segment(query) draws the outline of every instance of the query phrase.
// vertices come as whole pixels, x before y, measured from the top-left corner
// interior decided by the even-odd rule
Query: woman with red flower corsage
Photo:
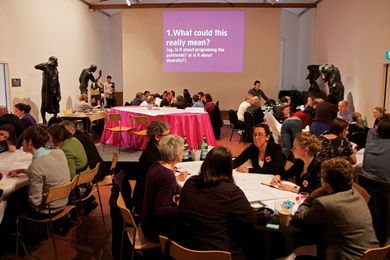
[[[247,172],[256,173],[275,174],[279,174],[283,169],[283,157],[282,150],[281,146],[275,143],[271,135],[271,132],[267,124],[257,124],[254,129],[253,134],[253,144],[246,148],[233,162],[233,166],[238,172],[249,173]],[[252,169],[246,166],[242,166],[249,158],[252,164]]]
[[[280,175],[275,175],[270,183],[273,185],[278,185],[278,188],[298,193],[299,192],[310,192],[317,188],[321,186],[319,175],[320,171],[320,163],[316,160],[316,155],[320,148],[320,142],[318,138],[314,135],[310,133],[302,133],[297,135],[294,141],[293,145],[292,150],[295,160],[294,164],[291,168],[284,172]],[[291,178],[295,179],[296,186],[292,187],[292,186],[281,183],[281,180],[287,180]]]

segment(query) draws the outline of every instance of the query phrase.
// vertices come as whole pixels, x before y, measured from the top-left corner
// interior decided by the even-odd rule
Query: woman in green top
[[[60,148],[65,153],[69,167],[70,173],[70,177],[73,178],[77,174],[87,169],[88,167],[87,163],[88,161],[86,153],[80,141],[76,138],[71,136],[64,126],[58,124],[54,124],[48,128],[49,135],[52,148]]]

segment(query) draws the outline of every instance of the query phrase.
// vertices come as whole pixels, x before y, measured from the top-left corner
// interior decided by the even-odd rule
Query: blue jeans
[[[295,119],[287,119],[282,123],[281,130],[282,147],[282,151],[286,159],[290,158],[293,142],[296,136],[302,132],[302,125],[301,120]]]

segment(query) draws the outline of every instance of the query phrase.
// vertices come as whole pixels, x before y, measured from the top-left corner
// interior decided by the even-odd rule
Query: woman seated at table
[[[59,148],[65,153],[68,163],[70,174],[71,179],[78,173],[82,172],[88,168],[88,161],[86,153],[80,141],[76,138],[71,136],[64,126],[59,124],[54,124],[48,128],[48,131],[50,139],[50,143],[52,148]]]
[[[294,164],[291,168],[279,175],[274,176],[270,184],[277,185],[281,189],[290,191],[298,193],[299,192],[310,192],[316,188],[320,187],[319,171],[320,173],[320,163],[317,161],[316,156],[320,148],[320,142],[318,138],[314,135],[310,133],[300,133],[295,139],[293,145],[292,150],[295,160]],[[289,185],[282,184],[280,180],[287,180],[291,178],[294,178],[297,185],[293,187]]]
[[[35,118],[30,114],[31,108],[31,106],[27,104],[22,103],[18,103],[15,105],[14,114],[16,115],[20,118],[23,123],[25,129],[31,126],[36,126],[37,124],[37,122]]]
[[[321,162],[327,159],[338,157],[343,157],[349,161],[353,164],[356,164],[356,155],[352,148],[351,143],[347,140],[348,130],[348,124],[344,119],[336,118],[330,122],[329,127],[328,133],[321,135],[319,138],[321,142],[321,148],[318,155],[318,160]]]
[[[13,152],[17,151],[16,150],[16,142],[17,142],[15,133],[13,125],[9,124],[5,124],[0,126],[0,153],[8,151]]]
[[[289,105],[285,103],[281,105],[276,107],[275,108],[274,116],[276,120],[280,123],[283,123],[286,119],[291,117],[291,114],[290,105]]]
[[[293,218],[294,222],[311,225],[316,225],[320,233],[320,240],[317,253],[319,259],[360,259],[364,251],[369,248],[378,247],[378,242],[372,224],[372,219],[367,204],[359,192],[352,188],[353,176],[353,172],[351,164],[346,160],[342,158],[333,158],[323,162],[321,168],[321,188],[313,191],[310,195],[299,207]]]
[[[208,93],[206,93],[204,97],[205,97],[205,103],[204,107],[205,111],[209,113],[210,117],[215,107],[215,103],[214,105],[213,100],[210,94]]]
[[[147,128],[147,133],[149,137],[149,141],[147,147],[142,153],[139,159],[137,177],[136,183],[133,196],[135,211],[141,213],[145,187],[146,175],[150,167],[156,162],[161,161],[161,156],[159,150],[159,144],[162,139],[169,135],[170,130],[170,126],[168,122],[154,120],[150,122]]]
[[[242,251],[243,242],[256,222],[256,216],[247,199],[241,190],[234,182],[232,174],[231,152],[222,146],[217,146],[208,153],[201,167],[199,175],[189,178],[182,189],[178,214],[177,233],[175,238],[179,244],[194,250],[221,250],[231,252],[233,259],[245,259],[244,255]]]
[[[281,146],[275,143],[271,135],[271,132],[267,124],[257,124],[254,129],[253,134],[253,144],[246,148],[233,162],[233,167],[236,171],[245,173],[249,172],[253,173],[280,174],[283,168],[283,157],[282,150]],[[252,164],[252,168],[248,168],[247,166],[242,166],[249,158]]]
[[[21,137],[23,141],[23,151],[33,155],[32,161],[28,169],[21,169],[8,172],[8,177],[13,177],[20,173],[28,173],[29,185],[28,200],[30,207],[26,208],[20,206],[23,202],[18,201],[18,206],[22,208],[20,210],[26,211],[37,218],[47,218],[49,212],[47,208],[42,208],[42,203],[46,194],[50,188],[58,185],[70,183],[69,170],[64,152],[58,149],[50,149],[44,148],[49,140],[48,132],[40,126],[33,126],[24,131]],[[65,199],[57,201],[51,203],[52,213],[59,212],[66,206],[68,200],[66,197]]]
[[[176,135],[168,135],[159,142],[159,149],[161,157],[161,161],[154,163],[150,168],[147,174],[146,179],[143,205],[141,217],[141,226],[145,236],[151,240],[158,241],[158,236],[159,234],[171,237],[176,220],[178,199],[177,192],[178,192],[178,188],[175,176],[176,164],[182,161],[183,154],[184,142],[182,138]]]

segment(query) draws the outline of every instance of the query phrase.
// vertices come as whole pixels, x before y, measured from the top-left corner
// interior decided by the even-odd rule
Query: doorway
[[[5,105],[8,109],[9,107],[9,97],[8,78],[8,64],[4,63],[0,63],[0,105]]]

